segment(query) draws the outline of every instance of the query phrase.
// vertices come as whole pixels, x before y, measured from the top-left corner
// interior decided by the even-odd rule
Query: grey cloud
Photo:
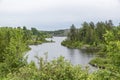
[[[52,2],[49,6],[51,6],[46,8],[37,6],[35,7],[37,8],[33,7],[36,9],[27,10],[23,10],[22,12],[22,8],[19,12],[19,10],[15,11],[8,10],[1,10],[1,7],[0,10],[0,25],[5,26],[24,26],[24,25],[29,27],[36,27],[40,29],[49,29],[51,30],[63,28],[69,28],[70,25],[74,23],[77,27],[80,27],[82,22],[85,21],[89,21],[87,22],[93,21],[95,22],[100,21],[104,21],[110,19],[112,19],[114,22],[114,24],[118,24],[120,20],[120,8],[119,10],[120,4],[118,5],[117,6],[112,4],[111,8],[110,5],[107,5],[107,7],[100,5],[102,6],[92,5],[92,2],[90,5],[86,5],[90,3],[88,2],[87,2],[83,4],[79,2],[77,3],[76,1],[74,4],[70,3],[64,3],[62,6],[62,1],[60,5],[52,6],[51,7]],[[90,1],[94,1],[96,0],[92,0]],[[89,0],[84,0],[87,1]],[[55,0],[51,0],[53,1]],[[83,0],[79,0],[81,1]]]

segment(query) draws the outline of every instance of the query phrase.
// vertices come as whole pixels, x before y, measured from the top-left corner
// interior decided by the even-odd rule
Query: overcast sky
[[[69,28],[72,25],[70,24],[75,24],[76,27],[80,27],[81,25],[84,21],[90,22],[91,21],[95,22],[99,21],[103,21],[111,19],[115,25],[118,25],[120,21],[120,0],[0,0],[0,26],[11,26],[15,27],[20,26],[26,26],[27,28],[36,27],[37,29],[44,30],[53,30]]]

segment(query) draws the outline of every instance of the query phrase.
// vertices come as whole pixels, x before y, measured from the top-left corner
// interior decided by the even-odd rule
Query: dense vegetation
[[[99,52],[99,57],[94,60],[92,60],[91,64],[95,64],[106,67],[104,69],[100,69],[92,73],[89,72],[89,67],[87,67],[84,69],[80,67],[80,65],[73,66],[71,63],[67,61],[62,57],[60,57],[51,61],[47,61],[47,59],[40,58],[36,56],[36,57],[39,61],[39,67],[38,69],[32,61],[30,64],[27,64],[25,59],[23,57],[25,53],[24,53],[27,49],[28,51],[28,45],[32,43],[32,44],[38,42],[38,41],[43,42],[45,41],[46,34],[37,30],[38,29],[33,28],[30,30],[26,29],[26,27],[20,28],[21,27],[16,28],[2,27],[0,29],[0,80],[119,80],[120,78],[120,67],[119,69],[120,63],[119,59],[120,57],[120,40],[119,42],[120,36],[119,38],[120,33],[119,28],[120,30],[120,26],[116,27],[112,26],[106,29],[103,32],[101,37],[98,36],[98,34],[92,34],[91,32],[91,35],[96,35],[97,38],[92,38],[96,40],[92,40],[86,37],[85,34],[79,32],[79,31],[83,31],[84,32],[83,28],[79,29],[76,29],[73,24],[70,30],[71,32],[70,34],[69,32],[68,38],[67,40],[69,44],[72,44],[72,46],[77,47],[80,45],[80,47],[84,44],[95,46],[101,46],[98,48],[101,48]],[[94,33],[97,32],[96,29],[96,27],[95,27],[90,31],[94,30]],[[86,39],[88,39],[94,42],[88,42],[88,40]],[[81,38],[86,40],[85,41],[81,40]],[[77,33],[81,34],[83,35],[78,35]],[[80,37],[80,36],[84,35],[84,37]],[[64,41],[64,44],[66,44],[66,41]],[[86,34],[88,34],[87,31]]]
[[[105,70],[110,72],[112,77],[113,75],[120,79],[120,66],[119,68],[120,64],[120,60],[119,62],[120,54],[120,26],[113,26],[112,22],[110,19],[109,21],[103,22],[98,22],[96,25],[92,22],[89,23],[85,22],[82,24],[83,27],[79,29],[76,29],[74,25],[71,26],[70,31],[66,40],[62,42],[62,45],[64,45],[71,48],[89,49],[96,50],[94,49],[99,49],[97,53],[96,53],[97,55],[95,59],[91,60],[90,64],[96,67],[98,67],[102,69],[106,69]],[[104,73],[103,75],[105,75]],[[114,80],[116,80],[115,78]]]
[[[43,33],[43,32],[38,30],[35,28],[31,28],[31,30],[28,30],[24,25],[23,29],[24,33],[24,39],[26,39],[27,43],[30,44],[41,44],[42,42],[46,42],[45,38],[46,38],[48,34],[47,33]]]
[[[13,72],[19,70],[17,69],[25,65],[26,64],[23,59],[24,52],[28,50],[29,49],[28,44],[39,42],[41,43],[41,42],[45,41],[45,39],[43,35],[41,36],[39,35],[41,35],[39,31],[38,31],[34,28],[33,28],[30,30],[26,29],[26,27],[23,27],[23,29],[19,27],[18,28],[2,27],[0,29],[0,77],[2,77],[6,76],[9,72]]]
[[[113,30],[113,26],[114,27],[112,22],[110,19],[109,21],[103,22],[99,22],[96,24],[95,24],[92,22],[89,23],[85,22],[83,23],[81,28],[80,29],[76,29],[76,28],[73,23],[72,27],[71,25],[70,31],[67,37],[67,40],[63,41],[63,42],[62,44],[68,47],[79,48],[82,46],[83,48],[83,45],[86,47],[92,46],[91,47],[93,46],[98,47],[101,45],[99,44],[104,44],[104,40],[105,42],[103,35],[104,33],[105,35],[106,31],[110,31]]]
[[[26,41],[23,37],[25,36],[23,35],[24,33],[22,29],[18,28],[12,29],[14,28],[10,28],[4,27],[6,28],[1,27],[3,28],[0,28],[0,77],[3,76],[5,76],[7,73],[15,71],[15,70],[24,65],[23,58],[22,60],[23,54],[22,54],[27,48]]]

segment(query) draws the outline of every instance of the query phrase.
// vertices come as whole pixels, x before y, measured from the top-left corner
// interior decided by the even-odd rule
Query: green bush
[[[43,58],[38,59],[40,60],[39,66],[40,64],[40,68],[38,70],[35,66],[34,63],[28,65],[20,68],[18,72],[13,73],[9,73],[7,79],[10,80],[86,80],[88,77],[88,70],[82,70],[80,66],[74,66],[67,61],[62,57],[58,57],[60,58],[53,60],[49,62],[45,62],[43,59]]]

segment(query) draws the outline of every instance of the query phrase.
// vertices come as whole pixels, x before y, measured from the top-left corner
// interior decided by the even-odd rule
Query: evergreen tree
[[[70,31],[68,37],[71,41],[75,41],[76,39],[76,27],[74,25],[73,23],[70,29]]]

